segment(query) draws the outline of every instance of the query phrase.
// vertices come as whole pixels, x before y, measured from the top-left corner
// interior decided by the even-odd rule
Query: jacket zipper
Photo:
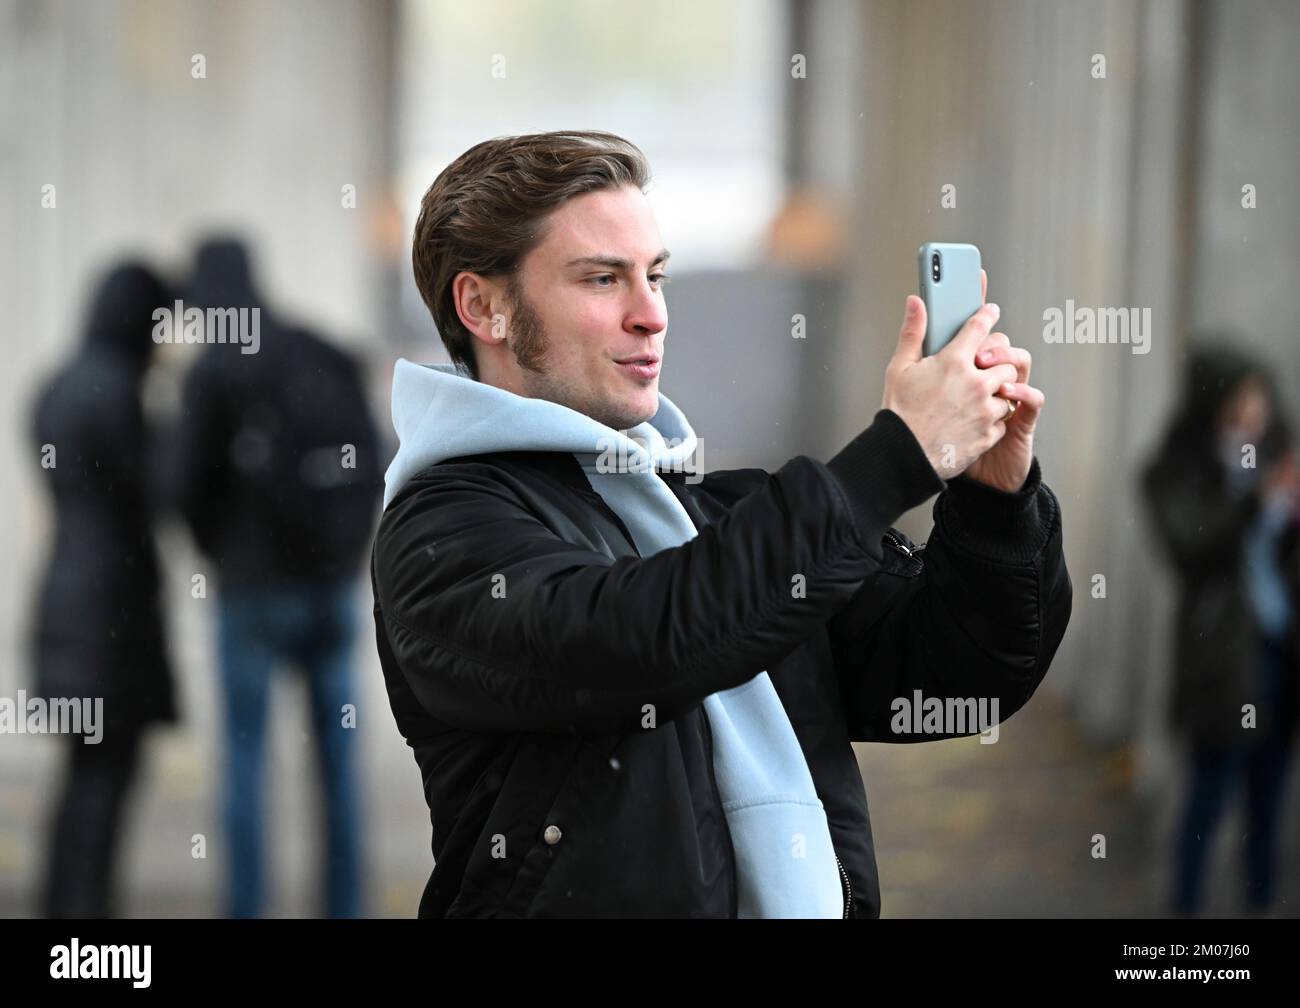
[[[837,854],[834,854],[846,894],[842,919],[849,919],[849,915],[852,904],[852,893],[851,882]]]
[[[907,556],[912,556],[912,550],[895,535],[892,532],[886,531],[885,535],[901,549]]]

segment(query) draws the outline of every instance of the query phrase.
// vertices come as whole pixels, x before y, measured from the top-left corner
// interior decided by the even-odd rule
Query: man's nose
[[[660,297],[647,284],[629,313],[628,324],[645,333],[657,333],[666,328],[668,320],[667,310]]]

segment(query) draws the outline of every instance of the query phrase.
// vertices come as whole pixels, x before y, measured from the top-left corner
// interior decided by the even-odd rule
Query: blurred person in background
[[[349,917],[362,914],[360,819],[354,740],[356,694],[351,666],[358,573],[376,515],[380,485],[379,446],[357,363],[345,352],[270,313],[254,286],[247,248],[238,240],[217,237],[198,247],[185,308],[248,309],[247,320],[258,327],[257,340],[208,344],[185,380],[172,492],[201,550],[214,560],[219,578],[219,657],[225,717],[226,772],[224,810],[231,855],[226,892],[226,913],[236,917],[260,916],[264,905],[263,798],[266,706],[273,668],[284,662],[306,674],[322,790],[326,845],[322,874],[326,916]]]
[[[35,694],[45,697],[103,698],[101,738],[88,744],[80,733],[63,735],[67,750],[63,783],[53,806],[39,906],[44,917],[111,917],[118,913],[115,879],[125,809],[137,771],[143,735],[148,725],[176,721],[178,714],[159,601],[159,570],[151,523],[148,439],[140,388],[153,351],[153,310],[172,305],[173,293],[148,266],[128,260],[108,270],[91,300],[81,343],[70,360],[46,383],[35,406],[33,431],[54,507],[54,531],[30,638],[35,670]]]
[[[1177,826],[1171,912],[1190,916],[1201,909],[1206,859],[1224,807],[1239,792],[1245,796],[1245,906],[1248,913],[1265,914],[1274,900],[1284,783],[1300,707],[1300,646],[1295,615],[1300,594],[1300,517],[1296,516],[1300,474],[1293,451],[1291,432],[1266,368],[1230,349],[1200,349],[1191,356],[1183,402],[1143,475],[1143,489],[1160,542],[1178,578],[1170,716],[1189,765],[1189,787]]]

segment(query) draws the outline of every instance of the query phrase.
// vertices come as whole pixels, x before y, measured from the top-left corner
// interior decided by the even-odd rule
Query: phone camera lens
[[[935,282],[939,281],[941,276],[940,261],[940,254],[936,252],[932,256],[932,277]]]

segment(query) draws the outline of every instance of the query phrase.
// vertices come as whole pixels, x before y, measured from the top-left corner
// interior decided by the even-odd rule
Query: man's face
[[[545,240],[523,260],[521,283],[507,285],[509,354],[502,354],[495,377],[520,394],[565,405],[617,430],[625,430],[653,417],[658,409],[659,372],[668,320],[661,280],[666,254],[649,201],[636,187],[594,192],[571,199],[547,218]],[[642,369],[619,362],[649,357],[654,363]]]

